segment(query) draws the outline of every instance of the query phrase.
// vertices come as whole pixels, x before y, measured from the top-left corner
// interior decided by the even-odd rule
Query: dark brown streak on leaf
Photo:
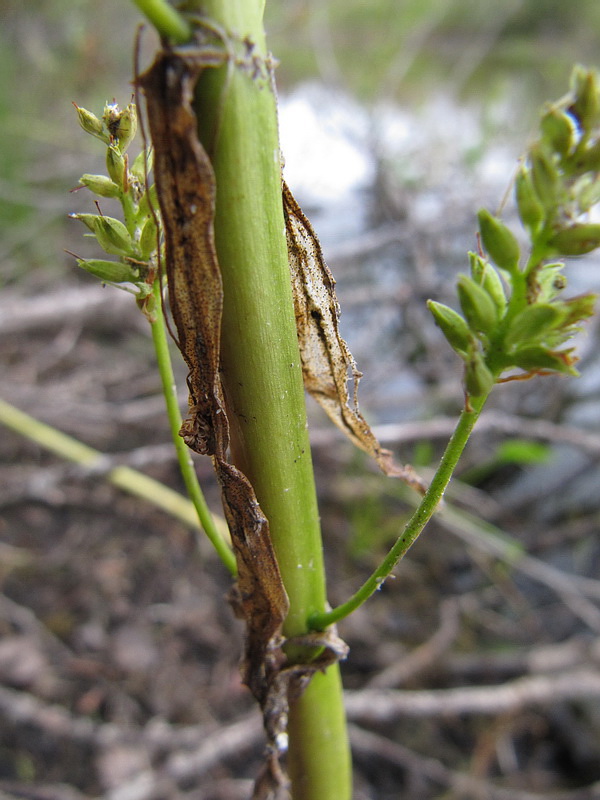
[[[147,100],[149,124],[154,148],[154,171],[165,235],[166,269],[170,304],[182,354],[189,368],[190,412],[182,427],[182,435],[187,444],[198,453],[212,455],[224,459],[228,444],[228,429],[222,398],[219,376],[220,329],[223,303],[222,281],[214,243],[213,223],[216,187],[212,164],[197,138],[195,117],[191,105],[193,90],[202,68],[198,63],[165,50],[140,79]]]
[[[401,466],[394,462],[390,451],[383,449],[358,408],[357,391],[361,374],[348,347],[339,330],[339,306],[335,293],[335,281],[324,259],[320,244],[309,221],[284,182],[283,187],[283,200],[289,259],[292,280],[296,321],[305,388],[323,408],[330,418],[350,439],[356,446],[370,454],[385,474],[400,478],[421,493],[425,491],[425,485],[410,465]],[[354,384],[353,401],[351,406],[347,383],[351,376]]]
[[[215,179],[211,163],[197,136],[197,123],[191,103],[195,85],[203,68],[225,63],[222,56],[203,61],[198,51],[180,52],[164,50],[139,80],[147,99],[149,125],[155,153],[155,177],[165,237],[165,259],[170,303],[181,350],[189,369],[190,410],[180,432],[186,443],[198,453],[211,455],[221,489],[224,509],[231,533],[238,569],[236,605],[246,623],[247,635],[243,677],[262,707],[267,735],[273,730],[272,709],[278,706],[273,697],[278,672],[283,659],[281,652],[281,626],[288,612],[289,605],[270,538],[268,522],[246,477],[227,460],[229,432],[219,371],[221,322],[223,302],[222,280],[214,241]],[[269,769],[273,785],[282,783],[272,760]],[[277,745],[270,740],[271,754]]]

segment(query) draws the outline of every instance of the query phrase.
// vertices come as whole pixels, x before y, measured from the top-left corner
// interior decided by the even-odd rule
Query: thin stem
[[[181,474],[189,496],[196,510],[201,525],[220,558],[232,575],[237,573],[235,558],[231,549],[215,524],[214,519],[207,505],[196,475],[189,449],[179,434],[182,424],[169,349],[164,315],[159,311],[151,324],[152,336],[166,404],[167,414]],[[157,277],[153,285],[153,292],[156,308],[161,309],[161,292],[160,281]]]
[[[380,565],[352,597],[334,609],[323,613],[314,613],[309,618],[309,626],[315,630],[322,630],[328,626],[335,623],[349,615],[361,605],[376,591],[380,588],[397,564],[416,540],[434,513],[444,493],[487,398],[487,394],[478,398],[470,398],[471,405],[463,410],[431,483],[421,502],[407,524],[405,528]]]
[[[159,34],[177,44],[183,44],[189,41],[192,36],[192,29],[188,22],[183,18],[167,0],[133,0],[134,3],[153,25]]]
[[[200,527],[195,509],[189,500],[176,491],[128,466],[121,465],[105,470],[104,466],[108,460],[105,454],[42,422],[0,399],[0,423],[44,448],[63,458],[78,464],[92,472],[96,471],[105,477],[113,485],[154,505],[189,526],[196,529]]]

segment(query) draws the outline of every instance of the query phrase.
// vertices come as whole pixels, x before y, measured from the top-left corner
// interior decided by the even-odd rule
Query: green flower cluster
[[[156,275],[158,242],[156,215],[157,202],[155,187],[146,188],[146,177],[151,168],[151,154],[143,149],[130,166],[127,150],[137,131],[137,114],[135,104],[131,103],[124,109],[114,103],[106,105],[101,119],[83,108],[75,105],[80,125],[88,133],[101,140],[107,146],[106,159],[107,175],[84,174],[79,182],[100,198],[116,198],[122,206],[123,221],[103,214],[82,213],[69,215],[85,224],[105,253],[118,257],[118,260],[77,258],[78,265],[103,281],[135,293],[145,313],[152,317],[152,284]]]
[[[515,182],[516,204],[521,221],[530,239],[529,257],[523,265],[519,244],[511,229],[485,209],[478,213],[481,252],[469,254],[471,274],[459,276],[457,290],[462,315],[447,306],[430,300],[428,305],[438,326],[465,364],[464,382],[467,394],[474,397],[486,396],[496,382],[554,373],[577,375],[573,348],[563,347],[579,329],[580,323],[593,314],[596,295],[586,294],[566,300],[560,299],[566,283],[560,258],[585,254],[600,246],[600,225],[589,220],[590,211],[600,200],[600,85],[597,73],[577,66],[573,71],[570,93],[557,103],[544,109],[540,124],[540,137],[530,148],[518,171]]]

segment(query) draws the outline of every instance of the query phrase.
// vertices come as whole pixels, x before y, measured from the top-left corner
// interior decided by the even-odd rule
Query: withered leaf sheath
[[[170,305],[179,340],[178,345],[189,368],[190,413],[182,428],[182,437],[194,451],[211,456],[221,488],[224,510],[230,529],[238,567],[238,605],[247,625],[247,636],[244,679],[263,707],[268,704],[274,668],[273,651],[277,649],[282,624],[288,612],[288,601],[270,539],[268,523],[248,479],[227,460],[229,434],[219,370],[220,338],[223,298],[222,280],[214,242],[215,179],[210,159],[197,138],[197,123],[191,104],[194,88],[202,69],[215,63],[201,58],[197,51],[189,54],[164,50],[139,81],[146,96],[151,137],[154,148],[154,171],[165,239],[166,269]]]
[[[191,107],[193,89],[202,69],[199,65],[173,53],[163,52],[140,80],[146,96],[150,129],[154,150],[154,172],[164,230],[169,301],[179,340],[178,344],[189,369],[190,411],[182,429],[182,435],[187,444],[198,453],[218,456],[224,460],[228,442],[228,431],[218,372],[223,295],[222,281],[215,248],[213,225],[216,188],[212,165],[197,137],[195,116]]]
[[[356,446],[370,454],[385,474],[400,478],[422,494],[426,487],[410,465],[396,465],[389,450],[383,449],[367,422],[358,409],[357,390],[361,374],[349,349],[339,330],[339,305],[334,291],[335,281],[324,259],[319,241],[310,223],[285,183],[283,187],[283,200],[289,260],[292,280],[296,322],[305,387],[321,406],[337,427],[341,429]],[[354,397],[351,405],[348,389],[349,377],[354,381]]]

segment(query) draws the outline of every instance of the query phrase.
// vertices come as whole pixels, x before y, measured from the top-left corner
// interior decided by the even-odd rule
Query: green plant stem
[[[44,448],[67,460],[77,463],[92,473],[96,470],[113,485],[154,505],[185,524],[196,529],[200,527],[197,514],[193,505],[179,493],[165,486],[161,483],[128,466],[120,465],[106,470],[105,465],[108,459],[103,453],[82,443],[76,439],[38,420],[0,399],[0,423]],[[226,525],[222,519],[221,526]]]
[[[215,237],[224,290],[221,360],[226,403],[230,423],[232,460],[249,478],[269,523],[271,537],[291,606],[282,631],[287,638],[306,633],[309,614],[326,609],[326,591],[319,518],[307,426],[305,401],[284,229],[276,106],[262,22],[264,0],[198,0],[194,9],[235,37],[230,44],[242,55],[252,52],[252,70],[242,64],[227,75],[227,68],[205,70],[196,89],[196,114],[199,121],[199,137],[212,158],[217,184]],[[349,800],[351,793],[350,760],[338,664],[317,675],[300,698],[291,700],[289,719],[289,768],[294,800]],[[290,658],[306,658],[310,653],[287,651]]]
[[[157,30],[160,35],[170,40],[176,44],[183,44],[189,41],[192,36],[192,30],[189,24],[176,10],[167,0],[132,0],[135,4]]]
[[[379,566],[358,590],[346,601],[330,611],[312,614],[309,620],[310,627],[314,630],[322,630],[346,617],[359,607],[375,592],[379,589],[397,564],[416,540],[435,512],[442,498],[475,424],[487,399],[487,395],[476,398],[470,398],[470,403],[463,410],[430,485],[422,500],[405,527],[403,531]]]
[[[162,311],[162,303],[160,281],[158,277],[153,283],[153,294],[156,312],[155,318],[151,323],[152,336],[164,395],[170,428],[179,466],[189,497],[195,508],[201,525],[223,563],[233,576],[237,571],[235,559],[231,548],[218,528],[208,507],[198,481],[189,449],[179,434],[182,422],[168,344],[165,320]]]

